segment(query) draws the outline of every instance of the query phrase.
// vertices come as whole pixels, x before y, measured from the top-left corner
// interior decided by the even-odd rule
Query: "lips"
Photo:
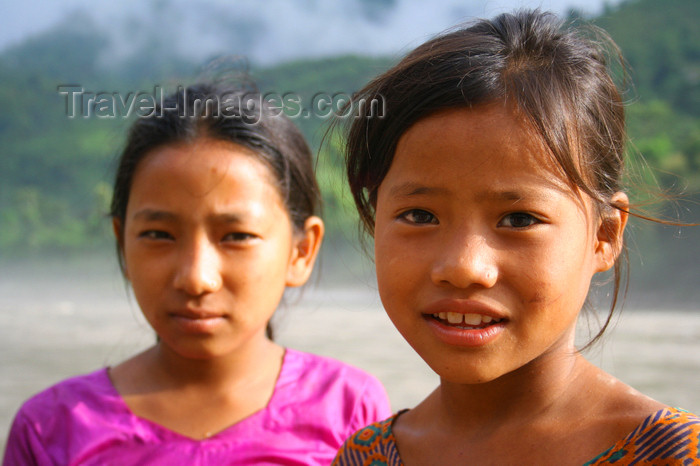
[[[506,313],[480,301],[469,299],[442,299],[432,303],[425,309],[423,313],[443,322],[447,325],[458,325],[473,327],[478,327],[507,320]]]
[[[452,345],[472,347],[485,345],[496,339],[504,330],[508,320],[505,313],[498,310],[481,302],[472,300],[462,300],[447,299],[437,301],[428,306],[423,315],[435,335],[445,343]]]
[[[186,309],[187,310],[180,310],[168,313],[172,320],[176,325],[186,332],[195,333],[210,333],[218,326],[226,322],[227,318],[225,314],[211,311]]]
[[[440,312],[431,314],[433,318],[438,320],[447,325],[456,326],[462,328],[482,328],[492,323],[498,323],[502,321],[502,319],[493,317],[489,315],[474,313],[462,313],[449,311],[447,312]]]
[[[224,318],[225,314],[213,311],[201,310],[186,309],[184,310],[174,311],[170,313],[171,316],[180,318],[198,320],[203,319]]]

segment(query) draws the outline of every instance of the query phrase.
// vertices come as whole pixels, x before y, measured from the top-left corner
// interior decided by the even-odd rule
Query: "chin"
[[[208,344],[205,342],[192,342],[192,344],[183,344],[167,345],[169,350],[170,351],[185,359],[206,361],[204,360],[212,360],[230,353],[231,349],[214,344]]]
[[[475,385],[487,383],[494,381],[508,373],[501,369],[484,367],[484,364],[478,361],[474,363],[464,363],[456,365],[446,365],[443,359],[434,364],[430,361],[424,360],[440,378],[441,382],[464,385]]]
[[[488,374],[483,374],[475,372],[468,373],[453,371],[444,371],[438,374],[442,383],[448,382],[447,383],[463,385],[476,385],[489,383],[494,381],[500,377],[500,375],[496,376]]]

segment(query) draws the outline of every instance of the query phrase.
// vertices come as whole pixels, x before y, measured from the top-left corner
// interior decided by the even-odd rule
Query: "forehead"
[[[242,193],[248,192],[252,195],[259,191],[279,198],[279,189],[272,171],[260,156],[248,148],[230,142],[201,138],[192,142],[169,144],[157,147],[148,152],[136,167],[130,189],[129,204],[140,198],[150,199],[155,198],[154,191],[160,192],[159,197],[174,194],[200,198],[226,190],[236,190]]]
[[[545,162],[548,152],[540,136],[517,110],[504,103],[491,103],[470,108],[464,107],[445,109],[418,120],[400,137],[397,146],[397,153],[428,143],[436,148],[447,147],[456,143],[466,147],[478,147],[481,151],[498,152],[505,147],[517,150],[521,156],[541,156],[540,162]]]
[[[214,180],[234,174],[242,174],[252,177],[262,177],[271,182],[275,179],[272,171],[261,156],[247,147],[232,142],[200,137],[191,142],[179,142],[156,147],[150,150],[141,160],[135,170],[134,178],[138,177],[142,172],[151,172],[156,171],[188,174],[196,174],[205,178]]]
[[[476,106],[471,108],[464,107],[442,110],[420,120],[410,127],[399,139],[392,164],[421,163],[428,161],[437,165],[460,156],[462,162],[470,165],[486,163],[520,165],[530,173],[536,173],[549,177],[554,174],[559,179],[563,179],[561,170],[541,137],[520,113],[511,106],[500,102]]]
[[[474,180],[485,189],[491,187],[503,191],[512,185],[525,183],[547,185],[571,192],[570,186],[551,153],[540,136],[517,110],[503,103],[492,103],[468,108],[458,108],[443,110],[420,120],[408,129],[399,139],[391,166],[382,184],[410,183],[436,186],[451,184],[452,189],[468,190],[476,185]],[[464,182],[468,177],[471,181],[468,186]]]

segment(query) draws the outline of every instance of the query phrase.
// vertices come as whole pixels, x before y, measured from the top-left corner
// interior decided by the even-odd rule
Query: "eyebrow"
[[[429,186],[414,182],[408,182],[394,187],[390,190],[389,194],[393,196],[409,197],[430,194],[444,194],[449,192],[449,189],[436,186]],[[514,191],[499,191],[494,190],[477,194],[477,200],[497,199],[512,200],[516,201],[520,200],[524,197],[521,193]]]
[[[409,182],[395,186],[390,190],[389,195],[393,196],[406,197],[429,194],[441,194],[449,192],[446,188],[426,186],[415,182]]]
[[[171,212],[164,211],[153,209],[146,208],[136,212],[132,218],[136,220],[141,219],[148,221],[171,221],[177,219],[177,215]]]
[[[528,195],[514,191],[488,191],[490,192],[480,193],[475,198],[480,201],[493,200],[502,200],[518,202]],[[532,193],[528,193],[530,197],[543,197],[538,195],[537,196],[533,196]]]
[[[490,201],[512,201],[514,204],[527,198],[534,199],[544,199],[548,198],[547,194],[534,190],[527,189],[523,191],[505,190],[494,190],[496,189],[482,192],[476,194],[476,200],[481,202]],[[423,185],[417,182],[408,182],[392,187],[389,192],[390,196],[403,197],[408,197],[437,194],[445,194],[451,191],[445,187]],[[543,188],[547,190],[561,191],[555,186],[550,187]]]
[[[141,219],[145,221],[175,221],[180,217],[172,212],[146,208],[136,212],[132,218],[136,220]],[[219,214],[214,214],[208,217],[208,220],[224,223],[242,223],[244,216],[234,213],[221,213]]]
[[[209,217],[212,220],[223,223],[243,223],[244,216],[238,214],[232,213],[222,213],[220,214],[216,214]]]

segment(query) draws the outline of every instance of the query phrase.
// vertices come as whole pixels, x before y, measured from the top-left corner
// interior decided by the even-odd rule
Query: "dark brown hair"
[[[372,81],[356,94],[352,104],[361,109],[361,102],[383,101],[388,111],[380,118],[367,112],[359,114],[349,128],[346,146],[346,168],[352,195],[366,231],[373,235],[377,191],[388,171],[399,139],[415,122],[443,109],[474,106],[497,101],[513,104],[549,149],[553,164],[570,184],[591,197],[602,215],[612,207],[611,196],[620,190],[626,138],[624,107],[620,91],[611,76],[611,63],[617,63],[624,69],[618,48],[604,32],[598,29],[565,27],[554,15],[536,10],[523,10],[449,30],[421,45],[407,55],[396,65]],[[629,282],[622,270],[626,259],[625,246],[615,262],[613,282],[614,289],[610,311],[601,329],[587,346],[599,339],[607,327],[618,302],[619,290]]]
[[[302,231],[306,220],[317,212],[320,202],[320,192],[314,173],[311,152],[303,136],[296,126],[276,108],[268,106],[252,84],[233,86],[224,82],[206,82],[178,88],[176,92],[164,99],[149,116],[137,119],[131,126],[126,143],[118,162],[110,211],[112,217],[121,220],[122,236],[129,197],[134,174],[140,162],[154,149],[169,144],[194,141],[200,136],[234,143],[250,149],[252,153],[270,168],[295,230]],[[117,240],[117,250],[120,266],[124,269],[121,245]],[[272,339],[272,328],[268,322],[267,335]]]

